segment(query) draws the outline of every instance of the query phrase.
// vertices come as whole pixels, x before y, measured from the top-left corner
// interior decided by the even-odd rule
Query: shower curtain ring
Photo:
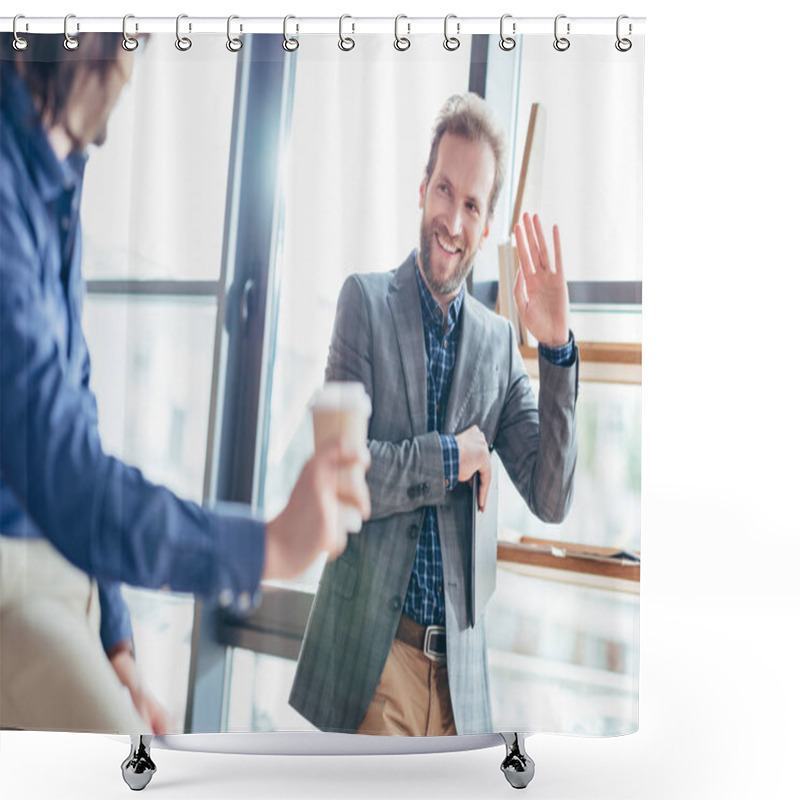
[[[282,46],[288,52],[295,52],[299,47],[299,40],[296,38],[288,36],[288,21],[296,19],[297,18],[291,15],[287,15],[284,19],[284,24],[283,28],[284,40]],[[299,24],[296,24],[296,32],[299,32]]]
[[[516,45],[516,40],[511,36],[506,36],[504,33],[504,24],[506,19],[512,19],[512,14],[504,14],[500,20],[500,37],[499,46],[502,50],[507,51],[513,50]],[[512,34],[516,35],[516,23],[512,21]]]
[[[405,51],[409,49],[411,45],[410,39],[406,37],[399,37],[399,21],[402,19],[407,19],[406,15],[402,14],[395,17],[395,36],[394,47],[399,51]],[[407,22],[408,34],[410,34],[410,23]]]
[[[458,49],[460,45],[460,40],[457,38],[460,33],[460,22],[456,21],[456,36],[452,37],[448,35],[448,27],[450,19],[457,19],[456,14],[449,14],[445,17],[444,24],[444,38],[443,47],[449,51],[454,51]]]
[[[555,17],[554,26],[554,34],[555,40],[553,44],[554,48],[560,52],[563,52],[569,49],[571,43],[570,43],[569,39],[564,36],[559,36],[558,26],[559,28],[559,20],[568,18],[565,14],[560,14]],[[570,23],[567,21],[566,28],[566,34],[569,35],[570,31]]]
[[[241,39],[237,37],[233,37],[231,33],[231,25],[232,21],[240,18],[236,15],[232,15],[228,17],[227,28],[227,37],[226,48],[231,52],[238,52],[242,47],[243,43]],[[240,25],[240,33],[242,30],[242,26]]]
[[[134,15],[130,14],[124,15],[122,26],[122,40],[121,45],[123,49],[129,52],[135,51],[138,48],[139,44],[138,40],[127,33],[127,23],[129,19],[135,19]],[[138,22],[135,27],[138,32]]]
[[[13,38],[13,48],[17,51],[21,52],[27,49],[29,44],[28,40],[18,34],[18,20],[25,19],[24,15],[19,14],[14,17],[12,26]],[[26,32],[28,28],[27,22],[25,25]]]
[[[627,38],[621,38],[620,33],[621,26],[620,24],[623,19],[628,19],[628,15],[621,15],[617,18],[616,25],[616,37],[615,48],[621,52],[626,52],[630,50],[632,46],[631,40]],[[632,34],[632,25],[628,22],[628,34]]]
[[[181,20],[188,18],[188,14],[179,14],[176,19],[176,38],[175,45],[177,49],[184,52],[188,50],[192,47],[192,40],[189,38],[181,35],[180,28]],[[191,32],[192,28],[191,23],[189,23],[189,31]]]
[[[64,38],[63,47],[69,51],[73,51],[77,49],[79,45],[78,39],[70,35],[68,30],[69,20],[77,18],[75,14],[67,14],[64,19]],[[79,31],[80,29],[79,23],[76,23],[76,30]]]
[[[339,40],[338,45],[341,50],[346,51],[352,50],[355,46],[355,42],[353,38],[343,36],[343,23],[345,19],[353,19],[348,13],[340,17],[339,24]],[[352,33],[355,33],[355,23],[352,23]]]

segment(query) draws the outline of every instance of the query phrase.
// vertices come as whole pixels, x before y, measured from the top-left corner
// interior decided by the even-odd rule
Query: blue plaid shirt
[[[442,434],[460,336],[460,314],[465,292],[464,286],[448,307],[446,329],[444,314],[425,283],[417,265],[416,274],[422,312],[427,365],[427,412],[428,432],[439,431],[442,446],[446,489],[451,492],[457,484],[459,469],[459,453],[455,436]],[[438,517],[436,506],[427,506],[425,510],[422,527],[403,609],[403,613],[421,625],[444,625],[445,619],[444,583],[441,548],[438,531]],[[538,345],[542,355],[557,366],[566,366],[573,362],[575,355],[574,337],[570,330],[569,340],[565,345],[555,348]]]
[[[448,306],[446,332],[444,314],[425,283],[417,265],[416,274],[422,310],[427,366],[427,419],[429,432],[438,431],[442,445],[446,490],[452,490],[457,483],[459,468],[458,446],[454,436],[442,433],[460,335],[459,319],[465,291],[463,285],[458,295]],[[445,616],[442,558],[438,532],[438,514],[435,506],[427,506],[425,511],[413,568],[403,610],[406,615],[422,625],[443,625]]]

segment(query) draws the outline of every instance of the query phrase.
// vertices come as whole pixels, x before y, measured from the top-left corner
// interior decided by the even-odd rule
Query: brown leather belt
[[[417,623],[403,613],[400,618],[395,638],[420,650],[432,661],[439,663],[446,663],[446,639],[444,626],[424,626]]]

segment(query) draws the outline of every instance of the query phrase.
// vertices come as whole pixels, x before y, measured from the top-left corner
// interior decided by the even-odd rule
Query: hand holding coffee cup
[[[317,450],[304,466],[284,510],[268,524],[265,533],[265,562],[261,580],[284,579],[295,577],[307,569],[321,552],[328,552],[328,561],[337,558],[347,546],[347,532],[340,509],[342,503],[359,514],[359,519],[369,517],[371,508],[365,474],[371,461],[366,445],[356,450],[346,450],[338,438],[332,438]]]
[[[362,384],[358,382],[328,382],[313,398],[311,404],[314,431],[315,451],[318,452],[332,441],[339,441],[343,452],[352,453],[359,453],[366,449],[368,425],[371,412],[371,402]],[[350,533],[360,532],[363,516],[357,505],[342,499],[339,504],[338,512],[345,530]],[[345,483],[356,485],[365,479],[360,464],[353,464],[345,477]]]

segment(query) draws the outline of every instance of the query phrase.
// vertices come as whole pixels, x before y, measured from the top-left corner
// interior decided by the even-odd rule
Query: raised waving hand
[[[523,216],[523,223],[515,225],[515,235],[520,264],[514,285],[514,295],[520,316],[525,326],[540,344],[551,347],[557,347],[566,344],[569,337],[568,314],[568,292],[563,269],[560,238],[557,225],[553,225],[553,239],[555,264],[551,263],[544,232],[539,217],[526,212]]]

